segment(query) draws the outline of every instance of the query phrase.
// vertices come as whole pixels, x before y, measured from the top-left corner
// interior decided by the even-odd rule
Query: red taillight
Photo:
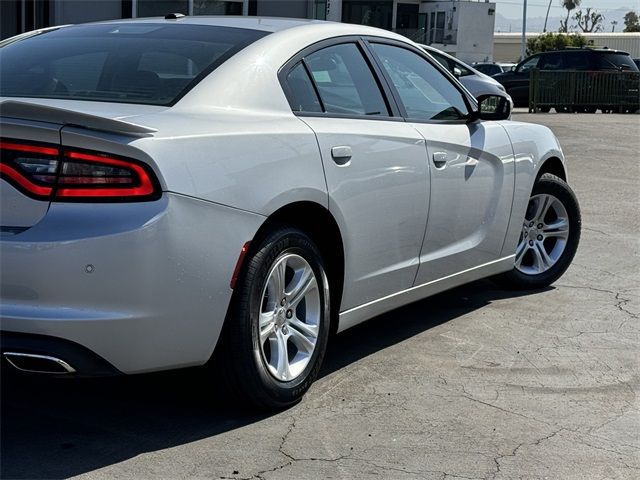
[[[148,165],[131,159],[112,155],[66,148],[62,150],[51,145],[30,144],[14,141],[0,141],[1,155],[0,176],[31,197],[44,200],[61,201],[131,201],[152,200],[161,196],[158,181]]]
[[[2,140],[0,144],[1,159],[0,164],[0,176],[29,196],[39,199],[50,199],[52,194],[59,163],[59,148],[34,144],[24,144]]]

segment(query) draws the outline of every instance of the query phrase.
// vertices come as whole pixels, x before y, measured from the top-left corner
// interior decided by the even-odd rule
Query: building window
[[[397,7],[397,12],[396,29],[403,29],[407,30],[412,29],[414,30],[419,28],[419,4],[405,4],[399,3]]]
[[[392,28],[393,6],[393,0],[343,0],[342,22],[372,26],[389,30]]]
[[[181,13],[185,15],[189,13],[189,4],[188,0],[137,0],[137,17],[150,17],[163,16],[169,13]]]
[[[327,10],[327,0],[314,0],[314,7],[313,18],[315,19],[322,20],[326,20]]]
[[[445,12],[437,12],[434,35],[434,39],[435,43],[443,43],[445,26],[446,15]]]
[[[193,0],[193,15],[242,15],[243,4],[242,0],[236,1],[204,0]]]

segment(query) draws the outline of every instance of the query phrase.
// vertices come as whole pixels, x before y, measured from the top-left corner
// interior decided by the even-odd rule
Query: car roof
[[[199,25],[229,27],[241,28],[257,30],[268,32],[276,32],[304,25],[315,24],[331,24],[337,22],[330,22],[317,20],[269,17],[243,16],[199,16],[183,16],[176,18],[154,17],[112,20],[108,21],[92,22],[92,24],[131,23],[158,23]]]
[[[327,38],[342,36],[364,36],[381,37],[413,43],[410,39],[394,32],[370,26],[310,19],[303,19],[251,16],[231,16],[227,15],[215,16],[199,16],[181,16],[177,18],[157,17],[122,19],[93,22],[85,24],[78,24],[78,26],[89,25],[118,25],[130,23],[139,24],[158,24],[175,25],[179,24],[248,29],[261,31],[279,35],[284,34],[289,36],[293,42],[296,37],[304,37],[306,33],[313,32]],[[77,25],[71,25],[66,28],[72,28]]]
[[[618,50],[606,48],[567,48],[569,49],[555,50],[551,50],[539,53],[543,54],[554,53],[583,53],[587,52],[592,53],[618,54],[629,55],[629,53],[625,51]]]

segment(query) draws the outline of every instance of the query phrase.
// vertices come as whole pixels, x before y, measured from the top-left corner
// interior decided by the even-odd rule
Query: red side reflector
[[[243,246],[240,252],[233,274],[231,279],[230,284],[231,289],[234,289],[238,278],[240,273],[247,253],[251,242],[247,241]]]

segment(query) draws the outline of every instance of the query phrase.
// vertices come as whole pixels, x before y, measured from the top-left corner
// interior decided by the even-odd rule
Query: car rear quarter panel
[[[179,110],[145,118],[145,124],[159,130],[152,136],[138,139],[132,144],[153,159],[164,180],[166,190],[268,216],[284,205],[298,201],[312,201],[326,207],[328,203],[326,184],[316,138],[311,129],[290,112],[281,114],[250,111],[231,112],[218,108],[200,108],[195,111]]]
[[[552,131],[544,126],[522,122],[504,121],[502,125],[508,134],[513,146],[516,165],[516,181],[511,218],[508,229],[502,254],[509,255],[514,253],[522,227],[522,223],[534,183],[541,168],[548,159],[557,158],[562,162],[566,173],[565,159],[558,141]]]
[[[258,215],[179,195],[165,193],[161,199],[153,202],[110,204],[53,203],[43,220],[23,233],[5,238],[0,243],[2,300],[0,304],[1,330],[55,336],[77,342],[98,354],[124,373],[136,373],[205,363],[211,356],[221,330],[232,293],[230,282],[243,243],[252,236],[264,219]]]

